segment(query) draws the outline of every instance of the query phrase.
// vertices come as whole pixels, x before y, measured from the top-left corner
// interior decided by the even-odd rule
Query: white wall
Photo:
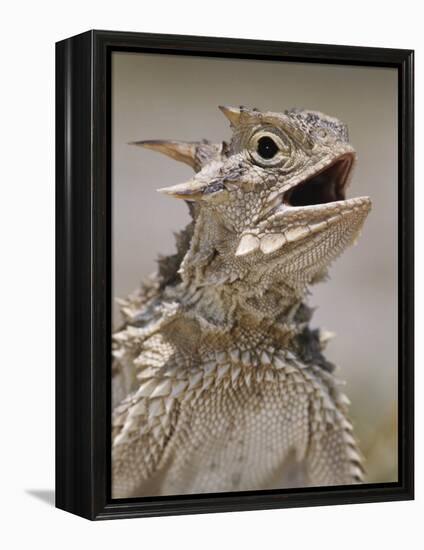
[[[377,546],[386,548],[417,547],[413,540],[422,540],[423,484],[423,399],[417,401],[417,500],[412,502],[182,517],[107,522],[94,525],[56,510],[28,492],[52,490],[54,481],[54,380],[53,376],[54,284],[54,41],[91,28],[221,36],[391,47],[415,48],[417,52],[417,98],[424,96],[422,25],[417,2],[321,1],[286,3],[281,0],[264,2],[203,2],[163,1],[159,3],[99,0],[63,2],[36,1],[2,5],[0,113],[1,150],[0,175],[1,186],[0,217],[2,245],[1,293],[2,377],[1,407],[2,451],[0,455],[2,538],[4,548],[32,547],[39,548],[158,548],[260,548],[274,547],[363,549]],[[422,252],[417,255],[417,305],[423,306],[423,293],[419,283],[423,278]],[[417,389],[423,388],[423,353],[421,347],[417,351]],[[417,165],[417,205],[423,204],[423,169]],[[417,243],[423,236],[424,218],[417,207]],[[417,103],[417,128],[422,129],[422,100]],[[423,149],[423,138],[417,134],[417,160]],[[421,306],[417,318],[417,337],[422,334]]]

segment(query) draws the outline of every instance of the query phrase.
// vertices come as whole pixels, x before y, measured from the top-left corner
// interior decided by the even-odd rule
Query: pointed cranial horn
[[[130,142],[130,144],[142,147],[162,153],[176,160],[184,163],[190,166],[194,169],[196,169],[198,164],[196,156],[197,148],[199,144],[195,142],[175,141],[165,140],[146,140],[142,141],[138,141]]]
[[[176,198],[183,199],[189,201],[193,201],[200,200],[207,185],[206,183],[194,179],[187,182],[182,183],[172,186],[158,189],[157,191],[166,195]]]
[[[229,106],[219,106],[219,108],[226,117],[230,122],[232,126],[237,126],[240,122],[242,111],[240,108],[237,108]]]

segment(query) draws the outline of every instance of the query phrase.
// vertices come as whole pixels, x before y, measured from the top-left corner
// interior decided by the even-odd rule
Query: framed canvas
[[[102,519],[413,499],[413,51],[404,50],[101,31],[91,31],[56,43],[56,210],[57,214],[56,507],[90,519]]]

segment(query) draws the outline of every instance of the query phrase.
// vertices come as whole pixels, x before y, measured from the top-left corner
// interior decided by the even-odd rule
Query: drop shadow
[[[24,491],[29,495],[38,499],[42,501],[50,506],[55,506],[55,491],[52,489],[28,489]]]

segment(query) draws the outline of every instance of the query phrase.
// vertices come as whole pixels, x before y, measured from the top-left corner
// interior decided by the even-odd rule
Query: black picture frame
[[[56,43],[56,364],[56,507],[92,520],[161,515],[216,512],[400,500],[412,499],[414,494],[413,347],[413,172],[414,160],[413,79],[413,50],[307,44],[221,38],[99,31],[90,31]],[[111,140],[110,103],[111,55],[115,51],[167,54],[383,67],[392,67],[398,70],[399,186],[399,266],[399,415],[398,482],[347,486],[144,498],[112,501],[110,497],[110,344],[111,322]]]

